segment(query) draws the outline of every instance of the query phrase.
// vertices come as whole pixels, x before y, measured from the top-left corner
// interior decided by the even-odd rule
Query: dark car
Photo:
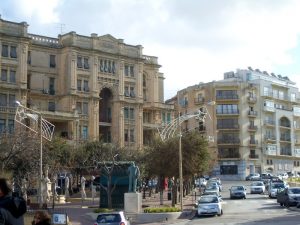
[[[291,206],[295,206],[299,204],[300,202],[300,187],[289,187],[291,188],[287,188],[279,190],[278,189],[277,197],[277,201],[282,207],[283,205],[288,207]]]

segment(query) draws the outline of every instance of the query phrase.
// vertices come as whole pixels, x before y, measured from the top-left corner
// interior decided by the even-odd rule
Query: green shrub
[[[102,208],[98,208],[94,210],[93,209],[94,213],[103,213],[116,211],[114,209]]]
[[[153,208],[148,208],[144,209],[144,212],[147,213],[157,213],[172,212],[180,212],[181,210],[179,208],[175,207],[155,207]]]

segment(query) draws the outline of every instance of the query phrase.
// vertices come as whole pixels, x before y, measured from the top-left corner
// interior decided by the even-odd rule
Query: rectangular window
[[[9,107],[15,107],[15,106],[16,102],[15,104],[16,99],[14,94],[9,94]]]
[[[1,94],[0,92],[0,106],[7,106],[7,95],[5,94]]]
[[[16,83],[16,71],[12,70],[10,70],[9,81],[11,83]]]
[[[238,174],[238,166],[236,165],[221,165],[220,168],[220,174],[223,175],[234,175]]]
[[[124,88],[124,93],[125,97],[129,97],[130,95],[129,88],[130,87],[126,86]]]
[[[104,62],[101,58],[99,65],[100,63],[100,71],[103,72],[104,72]]]
[[[134,142],[135,137],[134,133],[134,129],[130,129],[130,142]]]
[[[88,127],[87,126],[83,126],[82,129],[82,138],[85,140],[87,140],[88,136]]]
[[[265,96],[269,96],[269,88],[268,87],[264,87],[263,90],[263,95]]]
[[[6,83],[7,79],[7,69],[2,69],[1,72],[1,81],[5,81]]]
[[[77,66],[78,68],[82,68],[83,67],[82,62],[82,57],[81,56],[77,56]]]
[[[284,100],[284,92],[283,91],[279,91],[279,99]]]
[[[291,93],[291,101],[294,101],[295,103],[296,99],[296,94],[295,93]]]
[[[134,98],[135,96],[135,94],[134,87],[130,87],[130,97]]]
[[[83,80],[77,79],[77,90],[80,91],[81,91],[82,81]]]
[[[31,51],[28,51],[28,56],[27,54],[28,59],[27,57],[27,62],[30,66],[31,62]]]
[[[126,64],[124,68],[125,76],[129,76],[129,66],[127,65]]]
[[[129,138],[128,129],[125,129],[124,132],[124,141],[127,142],[129,141]]]
[[[89,69],[89,65],[88,58],[84,58],[84,69]]]
[[[131,66],[129,68],[130,71],[129,72],[131,77],[134,77],[134,68],[135,67]]]
[[[85,102],[83,104],[83,113],[84,115],[88,115],[88,104],[89,103]]]
[[[55,78],[49,78],[49,93],[50,95],[54,95],[55,93]]]
[[[48,111],[55,112],[55,102],[48,102]]]
[[[8,45],[2,45],[2,57],[8,57]]]
[[[80,115],[82,112],[82,103],[80,102],[76,102],[76,109]]]
[[[129,119],[129,108],[128,107],[124,107],[124,117],[125,119]]]
[[[10,134],[14,133],[14,120],[8,120],[8,131]]]
[[[4,133],[6,129],[5,124],[6,121],[4,119],[0,119],[0,133]]]
[[[89,92],[89,89],[88,80],[84,80],[84,81],[83,85],[84,83],[83,88],[85,92]]]
[[[134,113],[135,115],[134,110],[134,108],[130,108],[129,111],[130,109],[129,113],[130,119],[133,120],[134,120],[135,116]]]
[[[50,55],[50,65],[49,63],[50,68],[55,68],[56,66],[56,59],[55,61],[56,57],[55,55]]]
[[[10,49],[10,57],[13,58],[17,58],[17,53],[16,46],[11,46]]]

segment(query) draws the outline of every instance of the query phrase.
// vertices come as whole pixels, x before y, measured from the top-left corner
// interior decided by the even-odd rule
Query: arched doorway
[[[111,90],[108,88],[103,88],[100,93],[99,110],[99,139],[100,139],[107,143],[111,143],[112,139],[111,136],[112,116],[112,110],[113,102],[112,104],[113,96]]]

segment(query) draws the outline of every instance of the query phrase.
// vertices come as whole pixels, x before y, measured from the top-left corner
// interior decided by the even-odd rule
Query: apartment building
[[[150,140],[157,127],[163,123],[170,120],[173,115],[173,106],[164,104],[164,75],[159,71],[160,67],[157,57],[143,55],[143,47],[139,45],[131,45],[124,43],[124,39],[117,39],[109,34],[100,36],[94,33],[89,36],[85,36],[70,32],[54,38],[28,33],[28,24],[24,22],[18,23],[4,20],[0,18],[0,45],[1,49],[0,64],[0,132],[13,132],[14,128],[15,100],[20,101],[24,105],[41,113],[43,117],[55,125],[55,135],[63,137],[74,143],[87,140],[97,140],[101,139],[108,143],[115,143],[122,147],[139,149]]]
[[[300,172],[300,97],[299,90],[294,82],[290,81],[288,77],[253,69],[250,67],[247,69],[224,73],[224,79],[207,83],[201,83],[179,91],[173,101],[176,102],[176,109],[182,113],[191,113],[204,107],[208,110],[210,117],[207,117],[204,123],[192,120],[186,121],[182,128],[186,130],[197,129],[205,134],[209,138],[211,151],[216,151],[218,155],[218,162],[214,169],[213,174],[221,177],[224,179],[244,179],[249,173],[258,172],[269,172],[276,174],[283,172]],[[213,105],[207,103],[212,101],[216,103]]]

